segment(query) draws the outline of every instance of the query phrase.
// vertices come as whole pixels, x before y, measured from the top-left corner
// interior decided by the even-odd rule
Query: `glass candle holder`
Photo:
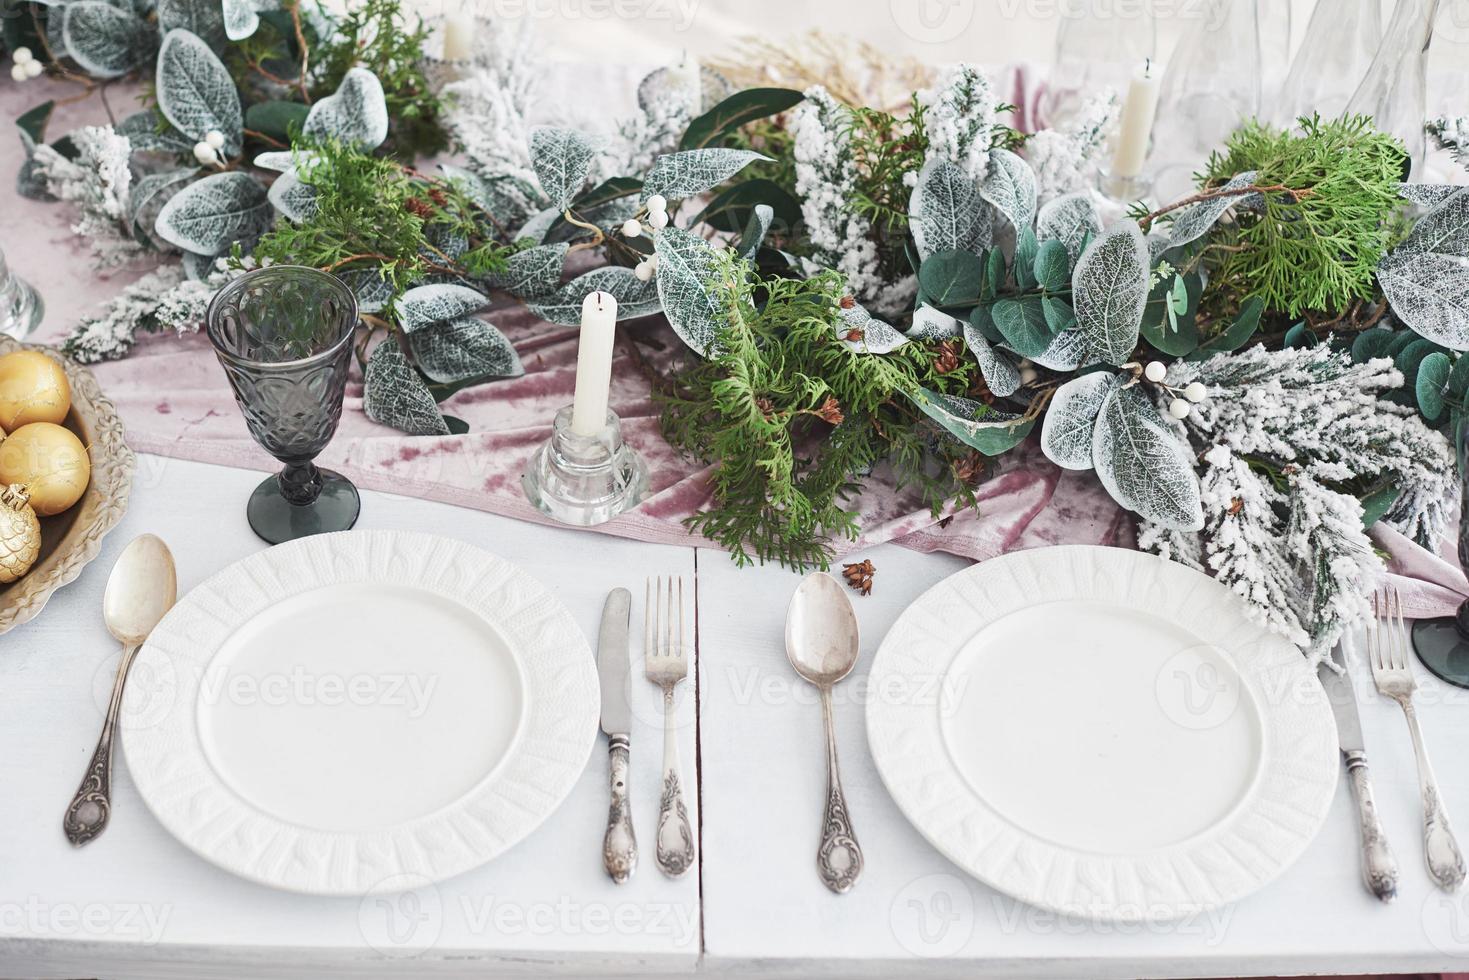
[[[641,502],[648,494],[648,471],[642,457],[623,441],[618,416],[609,410],[605,427],[593,435],[581,435],[574,431],[571,422],[573,410],[569,406],[556,413],[551,437],[534,455],[522,480],[523,489],[529,501],[539,510],[565,525],[586,526],[604,523]]]
[[[254,439],[285,467],[258,486],[247,503],[247,518],[256,535],[273,544],[317,533],[345,530],[353,526],[361,509],[356,487],[343,475],[316,466],[313,460],[331,439],[339,423],[351,358],[351,345],[358,319],[355,296],[339,278],[312,268],[280,265],[254,270],[228,283],[214,297],[206,313],[206,330]]]

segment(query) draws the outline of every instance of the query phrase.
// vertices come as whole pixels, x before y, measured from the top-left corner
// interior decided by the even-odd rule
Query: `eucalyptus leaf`
[[[129,222],[135,237],[147,244],[152,244],[151,232],[159,212],[168,199],[199,172],[197,168],[182,168],[143,175],[133,184],[129,196]]]
[[[906,334],[911,339],[928,341],[945,339],[960,336],[960,322],[954,317],[925,303],[915,310],[910,327]]]
[[[1431,208],[1441,203],[1449,197],[1463,190],[1465,185],[1444,184],[1401,183],[1399,187],[1399,196],[1420,207]]]
[[[669,198],[683,198],[704,192],[732,177],[750,163],[757,160],[767,161],[771,158],[750,150],[717,147],[682,151],[658,156],[646,176],[640,194],[640,200],[646,202],[654,193]]]
[[[559,286],[569,246],[566,242],[531,247],[510,256],[503,271],[487,277],[487,284],[492,287],[502,288],[521,299],[545,296],[554,293]]]
[[[1073,378],[1057,388],[1047,409],[1042,426],[1041,449],[1050,460],[1065,469],[1086,470],[1093,468],[1094,429],[1104,401],[1120,383],[1118,377],[1106,371],[1096,371]]]
[[[260,18],[252,0],[222,0],[222,16],[225,35],[230,41],[239,41],[252,37],[259,28]]]
[[[359,312],[373,314],[381,312],[393,297],[394,291],[392,284],[385,279],[380,269],[343,270],[338,275],[350,288],[356,298]]]
[[[1246,195],[1227,193],[1247,187],[1254,183],[1258,175],[1258,171],[1246,171],[1237,175],[1216,191],[1222,195],[1190,205],[1177,211],[1171,224],[1168,242],[1169,247],[1179,247],[1190,243],[1206,235],[1227,210],[1239,204]]]
[[[253,103],[246,108],[244,118],[246,128],[284,142],[289,141],[295,132],[300,132],[312,108],[301,103],[287,100],[266,100]],[[290,151],[285,151],[286,155],[290,156]]]
[[[177,130],[192,140],[201,141],[209,131],[218,131],[225,137],[225,154],[232,156],[239,152],[242,140],[243,118],[239,97],[233,78],[218,57],[204,41],[189,31],[174,28],[165,35],[158,55],[155,83],[159,110]]]
[[[156,8],[159,31],[165,33],[176,28],[190,31],[216,50],[222,47],[226,39],[223,5],[220,0],[157,0]]]
[[[655,234],[655,248],[658,259],[656,282],[663,309],[673,329],[688,346],[702,356],[707,356],[714,344],[725,313],[719,300],[711,291],[711,281],[715,274],[717,257],[712,247],[697,236],[671,225]]]
[[[535,243],[542,243],[551,227],[562,215],[561,211],[555,208],[548,208],[534,214],[512,235],[515,240],[525,239]]]
[[[155,35],[153,30],[144,20],[128,10],[121,9],[101,0],[80,0],[49,16],[62,16],[62,41],[66,52],[86,73],[99,78],[114,78],[125,74],[145,61],[151,53]]]
[[[314,160],[314,155],[287,150],[288,151],[269,151],[258,154],[252,161],[257,168],[285,173],[296,169],[298,164],[306,164]]]
[[[1038,284],[1034,272],[1034,266],[1039,248],[1039,244],[1032,229],[1027,226],[1018,232],[1012,261],[1013,277],[1018,287],[1023,290],[1031,290]]]
[[[1199,531],[1204,524],[1200,486],[1189,447],[1163,420],[1154,404],[1137,387],[1113,389],[1103,400],[1093,433],[1092,458],[1099,478],[1112,497],[1125,508],[1154,523],[1178,531]]]
[[[1073,305],[1079,327],[1089,347],[1108,363],[1120,365],[1126,362],[1136,347],[1149,289],[1149,255],[1146,243],[1135,221],[1123,220],[1113,225],[1089,245],[1078,261],[1072,275]]]
[[[1188,356],[1188,360],[1200,360],[1217,353],[1234,351],[1244,346],[1258,329],[1264,309],[1264,303],[1261,297],[1249,297],[1241,304],[1241,308],[1235,319],[1225,331],[1202,344],[1197,351]]]
[[[431,393],[422,378],[412,369],[394,337],[390,336],[376,346],[369,357],[364,376],[363,405],[365,414],[372,420],[412,435],[449,435],[449,429]]]
[[[534,315],[549,322],[569,326],[579,325],[582,317],[582,304],[589,294],[600,291],[610,294],[618,302],[617,321],[650,315],[659,311],[661,304],[657,285],[652,281],[645,282],[638,280],[632,270],[623,266],[604,266],[592,270],[577,277],[546,298],[527,301],[527,308]]]
[[[1036,221],[1036,234],[1040,240],[1059,240],[1066,249],[1069,259],[1074,263],[1085,247],[1087,237],[1100,234],[1103,229],[1101,218],[1090,195],[1086,193],[1076,193],[1053,199],[1040,208]]]
[[[1047,291],[1053,292],[1064,289],[1069,284],[1072,264],[1065,246],[1061,241],[1052,239],[1039,243],[1033,263],[1033,275],[1038,284]]]
[[[156,236],[184,250],[209,255],[218,254],[237,241],[254,239],[271,226],[273,213],[265,187],[253,177],[240,171],[229,171],[205,177],[190,184],[174,195],[160,211],[154,225]]]
[[[924,259],[934,253],[954,250],[976,252],[990,246],[993,232],[991,210],[980,195],[976,183],[962,167],[945,160],[935,160],[925,165],[920,171],[909,202],[910,219],[909,226],[920,256]]]
[[[1043,354],[1050,344],[1053,336],[1046,319],[1041,296],[1029,295],[1018,298],[1003,298],[995,302],[990,311],[996,326],[1004,337],[1008,346],[1017,353],[1028,358]]]
[[[1417,405],[1426,419],[1431,422],[1436,422],[1443,416],[1446,406],[1445,396],[1452,367],[1449,357],[1441,352],[1433,352],[1424,358],[1418,368],[1414,389]]]
[[[1034,419],[1021,422],[1019,416],[997,411],[980,402],[919,388],[907,395],[926,415],[963,443],[985,455],[993,456],[1003,454],[1024,440],[1034,426]]]
[[[1043,352],[1030,358],[1037,365],[1055,371],[1073,371],[1080,367],[1092,357],[1087,347],[1086,340],[1080,329],[1073,326],[1056,334]]]
[[[347,71],[334,94],[317,100],[311,107],[302,128],[303,135],[309,140],[335,139],[364,150],[374,150],[386,140],[389,127],[389,116],[382,84],[374,73],[362,67],[353,67]]]
[[[1394,332],[1381,326],[1361,331],[1353,341],[1350,351],[1353,362],[1364,363],[1373,359],[1388,356],[1388,348],[1396,338]]]
[[[520,358],[505,335],[490,323],[471,317],[460,317],[428,326],[409,334],[409,345],[419,370],[431,380],[438,383],[451,384],[475,378],[499,378],[518,377],[525,373]]]
[[[122,118],[114,128],[118,134],[127,136],[134,151],[186,154],[192,159],[192,150],[195,142],[173,128],[161,114],[151,109],[146,109]]]
[[[287,218],[294,222],[300,223],[310,220],[317,212],[316,191],[312,186],[301,181],[293,171],[279,176],[271,186],[268,197],[272,205]]]
[[[1026,161],[1014,153],[1003,148],[995,148],[990,151],[990,171],[980,183],[980,194],[1006,217],[1016,229],[1029,228],[1036,214],[1037,184],[1035,174]]]
[[[922,261],[919,271],[919,282],[925,296],[935,305],[944,306],[975,300],[984,271],[979,257],[968,250],[944,250],[934,252]]]
[[[463,318],[490,306],[489,297],[469,287],[451,283],[437,283],[415,287],[405,291],[396,301],[395,308],[401,327],[408,335],[430,324]]]
[[[1396,253],[1438,253],[1455,256],[1469,256],[1469,187],[1464,187],[1432,208],[1417,221],[1409,235],[1396,249]]]
[[[963,325],[963,335],[967,346],[976,359],[987,388],[997,397],[1009,397],[1021,387],[1021,378],[1017,367],[1006,355],[994,349],[975,325],[967,323]]]
[[[769,205],[758,204],[752,210],[746,226],[735,248],[736,254],[748,261],[753,261],[768,233],[774,219],[774,211]]]
[[[586,182],[597,146],[587,136],[575,130],[549,127],[539,127],[531,131],[530,141],[532,164],[542,189],[557,214],[567,209]]]
[[[1380,263],[1377,270],[1379,281],[1394,313],[1401,321],[1423,337],[1456,351],[1469,350],[1469,263],[1457,258],[1438,254],[1395,251]]]
[[[888,323],[874,317],[859,304],[841,307],[840,314],[842,322],[836,329],[841,340],[850,349],[870,354],[886,354],[908,343],[908,338]]]

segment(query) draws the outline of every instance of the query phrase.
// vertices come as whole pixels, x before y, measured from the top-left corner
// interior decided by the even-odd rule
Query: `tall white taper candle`
[[[443,60],[448,61],[466,60],[472,56],[476,24],[472,11],[463,8],[444,17],[443,29]]]
[[[1122,110],[1118,135],[1110,176],[1118,178],[1135,178],[1141,175],[1148,154],[1150,138],[1161,88],[1161,72],[1148,60],[1132,78]]]
[[[588,294],[583,303],[571,427],[573,434],[586,437],[595,436],[605,428],[608,409],[612,357],[616,323],[617,303],[612,294],[599,291]]]

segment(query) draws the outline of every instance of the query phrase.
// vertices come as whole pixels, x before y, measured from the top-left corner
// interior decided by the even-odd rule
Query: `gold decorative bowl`
[[[49,346],[23,343],[0,334],[0,356],[22,349],[40,350],[61,362],[71,389],[72,407],[64,423],[88,447],[91,467],[90,482],[79,502],[58,515],[41,518],[42,544],[37,562],[25,576],[8,585],[0,585],[0,634],[26,622],[39,613],[54,591],[76,579],[83,567],[98,555],[104,535],[116,525],[125,511],[132,483],[135,457],[124,441],[124,429],[113,405],[103,394],[91,372]]]

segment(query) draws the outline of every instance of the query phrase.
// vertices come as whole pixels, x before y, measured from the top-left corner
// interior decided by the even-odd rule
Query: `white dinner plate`
[[[1163,921],[1244,897],[1283,871],[1316,835],[1333,797],[1340,767],[1334,721],[1325,694],[1298,648],[1247,619],[1241,600],[1207,575],[1157,557],[1123,549],[1071,546],[1030,550],[994,558],[954,575],[925,593],[899,617],[875,656],[869,683],[868,736],[878,770],[901,810],[930,842],[956,864],[993,888],[1034,905],[1094,920]]]
[[[296,892],[361,895],[405,881],[441,880],[487,862],[526,836],[562,803],[586,765],[596,732],[600,697],[590,648],[570,614],[547,590],[510,563],[463,543],[425,534],[397,531],[353,531],[309,537],[268,549],[226,568],[183,597],[156,628],[132,668],[119,725],[129,768],[143,800],[169,831],[204,858],[247,879]]]

